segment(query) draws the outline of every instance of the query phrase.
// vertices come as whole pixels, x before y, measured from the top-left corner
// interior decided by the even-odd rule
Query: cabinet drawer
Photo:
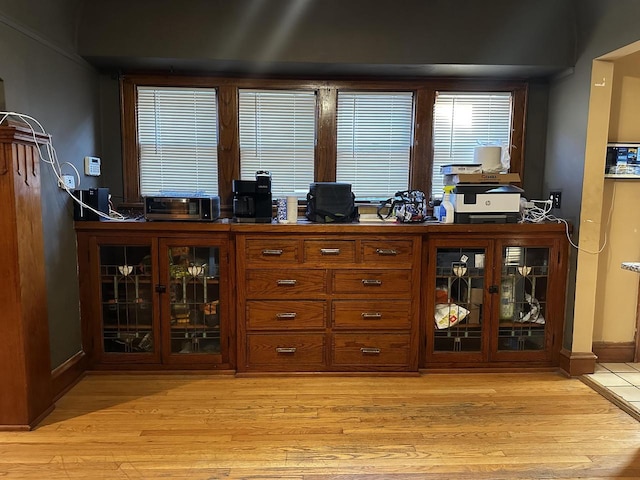
[[[247,329],[252,330],[279,329],[283,330],[316,329],[324,328],[325,324],[325,301],[304,301],[272,300],[260,301],[254,300],[247,302]]]
[[[336,293],[350,293],[367,294],[379,296],[402,295],[408,297],[411,295],[411,270],[370,270],[335,270],[333,273],[333,291]]]
[[[335,300],[332,305],[332,316],[334,328],[364,329],[370,330],[379,329],[410,329],[411,325],[411,302],[408,300],[359,300],[355,301],[347,300]]]
[[[361,244],[363,261],[368,265],[383,264],[390,264],[397,265],[402,264],[406,265],[412,263],[413,255],[413,241],[409,240],[377,240],[375,241],[363,240]]]
[[[409,366],[410,352],[410,334],[335,334],[333,343],[332,360],[333,365],[384,365]]]
[[[245,254],[248,265],[256,265],[290,263],[298,263],[299,259],[299,241],[291,239],[281,239],[276,238],[272,239],[247,239],[246,242]]]
[[[317,368],[324,365],[324,347],[325,343],[323,334],[310,334],[290,335],[286,334],[278,335],[262,334],[254,335],[250,333],[247,337],[247,359],[250,367],[263,366],[272,366],[284,369],[300,370],[304,366]]]
[[[355,241],[351,240],[306,240],[304,243],[304,262],[309,263],[320,263],[324,264],[343,263],[351,263],[355,262]]]
[[[283,270],[251,269],[246,272],[247,292],[248,297],[253,298],[283,298],[281,299],[293,298],[316,297],[326,292],[326,271],[321,269],[315,270],[310,269],[304,270],[295,270],[297,269]]]

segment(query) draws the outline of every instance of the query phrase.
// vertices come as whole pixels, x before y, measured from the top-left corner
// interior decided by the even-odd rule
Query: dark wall
[[[479,72],[494,76],[504,71],[545,72],[571,67],[575,59],[575,22],[570,0],[400,0],[188,0],[93,0],[84,2],[84,10],[79,27],[79,53],[97,64],[109,66],[151,65],[160,67],[225,69],[258,72],[275,68],[308,72],[354,72],[364,65],[374,72],[386,71],[419,74],[447,72],[460,73],[459,66],[467,67],[467,72]]]
[[[640,3],[636,0],[574,0],[577,15],[578,37],[578,55],[574,72],[557,80],[552,83],[549,96],[548,135],[544,181],[544,190],[545,194],[552,189],[562,190],[562,208],[559,214],[573,223],[575,232],[579,233],[579,223],[583,186],[584,163],[591,78],[592,63],[595,58],[636,41],[640,40],[640,24],[634,20],[640,17]],[[565,345],[570,348],[573,320],[573,303],[575,279],[576,250],[572,249],[572,264],[567,308],[568,312],[565,336]]]
[[[172,0],[93,0],[85,2],[78,33],[80,54],[105,71],[101,81],[101,99],[103,118],[104,185],[108,186],[116,199],[122,195],[122,177],[119,120],[115,108],[119,103],[117,82],[113,74],[126,69],[150,69],[217,74],[295,74],[309,77],[349,75],[426,76],[473,76],[535,79],[529,93],[524,183],[528,198],[541,198],[543,187],[548,84],[547,79],[574,66],[576,46],[575,18],[570,0],[484,0],[405,0],[398,2],[387,0],[194,0],[187,2]]]
[[[17,30],[23,31],[30,37],[53,48],[58,49],[62,52],[75,54],[77,50],[77,22],[82,0],[58,0],[52,1],[24,0],[0,0],[0,17],[4,23]]]
[[[4,83],[6,109],[34,116],[51,135],[60,162],[70,162],[81,170],[84,156],[96,154],[99,136],[98,107],[98,76],[95,69],[74,53],[76,0],[49,2],[35,0],[9,1],[1,0],[0,5],[0,76]],[[75,233],[73,227],[71,200],[58,186],[49,166],[41,164],[42,218],[45,240],[46,275],[52,367],[56,367],[81,350],[78,284]],[[83,180],[82,187],[87,189],[92,182]],[[63,173],[74,173],[67,165]]]

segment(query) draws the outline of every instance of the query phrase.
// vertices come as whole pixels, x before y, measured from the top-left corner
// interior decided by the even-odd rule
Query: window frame
[[[432,137],[433,119],[436,92],[476,91],[481,92],[503,91],[512,93],[512,139],[510,148],[511,172],[519,174],[522,182],[524,169],[525,123],[528,88],[527,82],[502,80],[430,78],[385,80],[371,79],[337,80],[315,80],[288,78],[243,78],[208,76],[125,74],[120,77],[121,120],[124,204],[128,206],[141,206],[137,128],[137,103],[136,94],[138,86],[208,87],[217,89],[218,107],[218,189],[223,212],[230,212],[232,199],[232,180],[240,178],[239,115],[238,91],[242,88],[263,89],[315,90],[317,95],[316,114],[316,143],[314,151],[315,182],[333,182],[336,178],[337,140],[337,91],[412,91],[414,95],[414,109],[413,142],[410,150],[409,181],[408,188],[421,190],[431,196],[431,168],[433,157]]]
[[[292,89],[274,89],[272,88],[250,89],[242,87],[238,89],[238,98],[239,104],[238,108],[239,122],[239,129],[238,144],[242,147],[241,139],[242,133],[242,128],[240,120],[240,110],[241,108],[240,99],[242,91],[258,93],[258,98],[261,93],[284,92],[288,94],[293,92],[298,93],[302,93],[306,95],[312,94],[314,103],[313,116],[313,128],[312,137],[308,145],[313,152],[313,157],[310,163],[305,162],[305,169],[311,168],[313,174],[315,171],[315,148],[317,143],[316,138],[317,124],[317,90],[313,89],[305,90],[300,88]],[[244,179],[247,180],[253,179],[256,171],[265,169],[256,165],[249,177],[246,176],[246,170]],[[276,192],[278,188],[281,184],[278,180],[274,180],[271,191]],[[240,170],[242,179],[242,148],[240,148]],[[295,192],[295,185],[293,190],[290,185],[286,190],[287,195]],[[278,172],[278,167],[274,165],[274,167],[268,169],[273,174]],[[316,181],[312,176],[311,182]],[[282,197],[283,193],[281,190],[280,194]]]
[[[205,178],[209,176],[209,181],[204,181],[196,187],[189,181],[191,185],[179,186],[179,181],[164,190],[173,191],[203,191],[213,178],[218,179],[217,139],[218,127],[217,89],[202,89],[175,87],[138,86],[136,89],[137,95],[147,99],[146,108],[140,109],[140,102],[137,103],[138,113],[136,134],[140,135],[141,129],[147,127],[147,135],[141,135],[146,142],[139,142],[139,170],[143,172],[142,154],[146,148],[147,152],[144,156],[149,163],[153,163],[153,168],[144,168],[144,172],[152,176],[159,170],[161,171],[166,167],[178,177],[184,177],[178,174],[183,169],[194,168],[193,174],[197,171],[202,171]],[[168,112],[179,115],[193,108],[197,108],[207,112],[195,123],[213,117],[214,131],[209,127],[199,127],[196,135],[188,139],[190,143],[182,144],[175,142],[180,136],[174,136],[175,129],[170,128],[164,129],[164,125],[176,125],[176,119],[168,120]],[[150,182],[155,184],[149,192],[162,192],[164,183],[169,177],[162,174]],[[188,102],[180,101],[180,108],[174,108],[178,97]],[[141,191],[143,189],[141,174],[138,179]],[[200,156],[196,153],[198,146],[203,150]],[[149,135],[149,128],[153,124],[153,135]],[[205,151],[216,157],[211,159]],[[197,118],[190,113],[187,118]],[[160,159],[166,153],[166,161]],[[196,129],[191,129],[189,133],[195,133]],[[145,115],[141,116],[140,111],[144,111]],[[210,134],[215,138],[206,138]],[[140,92],[143,88],[147,92]]]
[[[336,157],[335,161],[336,175],[337,180],[338,158],[338,118],[340,114],[338,110],[339,107],[340,93],[357,95],[362,93],[367,94],[373,93],[394,94],[398,94],[407,93],[411,94],[411,119],[409,136],[410,134],[409,157],[409,163],[407,175],[408,183],[410,182],[410,174],[412,159],[412,147],[415,141],[414,139],[416,100],[416,94],[415,90],[409,89],[400,89],[386,90],[378,89],[374,90],[368,89],[336,89],[336,133],[334,141],[336,146]],[[385,194],[383,199],[393,196],[394,192]],[[365,193],[365,198],[374,198],[376,197]],[[410,186],[402,187],[402,191]],[[343,182],[346,180],[338,180]]]

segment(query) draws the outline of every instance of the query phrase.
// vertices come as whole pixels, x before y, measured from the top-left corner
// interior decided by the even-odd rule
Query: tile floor
[[[596,365],[594,373],[583,376],[583,380],[604,396],[609,399],[640,421],[640,363],[601,363]]]

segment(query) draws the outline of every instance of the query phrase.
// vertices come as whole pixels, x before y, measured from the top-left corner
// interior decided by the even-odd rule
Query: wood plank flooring
[[[568,379],[556,373],[528,373],[520,374],[429,374],[418,377],[317,376],[240,378],[201,375],[89,374],[57,403],[55,411],[33,432],[0,432],[0,479],[67,479],[304,479],[567,479],[640,478],[640,423],[576,379]]]

